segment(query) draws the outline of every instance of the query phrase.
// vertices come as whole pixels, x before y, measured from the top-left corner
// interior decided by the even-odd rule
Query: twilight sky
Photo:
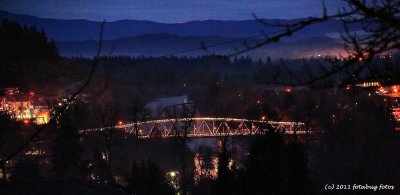
[[[311,16],[320,16],[322,13],[322,0],[0,0],[0,9],[14,13],[27,14],[47,18],[70,19],[85,19],[99,21],[103,20],[112,21],[124,19],[147,20],[170,23],[183,22],[197,20],[206,20],[210,19],[219,20],[238,20],[253,19],[252,13],[254,13],[259,17],[273,19],[284,19],[299,18]],[[345,5],[342,0],[325,0],[329,13],[333,13]]]

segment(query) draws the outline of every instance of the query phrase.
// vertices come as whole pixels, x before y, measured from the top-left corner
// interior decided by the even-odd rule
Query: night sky
[[[124,19],[147,20],[170,23],[183,22],[197,20],[206,20],[210,19],[217,20],[240,20],[253,19],[252,13],[254,13],[259,17],[271,19],[286,19],[301,18],[311,16],[320,16],[322,13],[322,0],[0,0],[0,9],[14,13],[27,14],[47,18],[70,19],[85,19],[99,21],[103,20],[112,21]],[[325,0],[326,4],[330,13],[336,12],[337,10],[345,5],[341,0]]]

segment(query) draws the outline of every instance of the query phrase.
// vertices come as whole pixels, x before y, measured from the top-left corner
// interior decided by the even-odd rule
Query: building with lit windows
[[[18,88],[5,88],[4,91],[4,95],[0,97],[0,111],[7,112],[14,118],[18,120],[29,120],[34,122],[38,124],[45,124],[49,122],[50,115],[49,114],[49,109],[47,105],[43,101],[39,101],[39,98],[37,98],[35,92],[31,92],[27,93],[20,92]]]

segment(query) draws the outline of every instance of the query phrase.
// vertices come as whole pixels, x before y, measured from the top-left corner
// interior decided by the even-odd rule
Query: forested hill
[[[48,40],[45,33],[32,26],[22,26],[15,22],[11,22],[7,20],[3,20],[0,24],[0,87],[16,86],[25,87],[48,82],[49,80],[53,80],[67,73],[69,68],[63,63],[59,56],[54,40]]]
[[[54,59],[58,56],[58,52],[54,40],[48,41],[47,37],[43,31],[39,31],[36,27],[32,26],[33,27],[22,26],[15,22],[11,22],[5,19],[0,24],[0,54],[2,59],[11,60],[17,60],[28,59],[32,60],[47,59]]]

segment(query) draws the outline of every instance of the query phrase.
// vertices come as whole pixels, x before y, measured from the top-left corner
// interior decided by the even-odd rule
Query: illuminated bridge
[[[99,132],[118,129],[123,130],[127,133],[135,135],[139,138],[166,138],[186,136],[193,138],[210,137],[233,136],[243,136],[260,135],[269,130],[273,130],[287,134],[305,135],[313,133],[310,131],[306,130],[304,123],[300,122],[289,122],[267,121],[254,120],[231,118],[192,117],[194,118],[170,118],[154,120],[149,120],[141,122],[124,124],[111,127],[105,127],[81,130],[80,133],[84,133]]]

